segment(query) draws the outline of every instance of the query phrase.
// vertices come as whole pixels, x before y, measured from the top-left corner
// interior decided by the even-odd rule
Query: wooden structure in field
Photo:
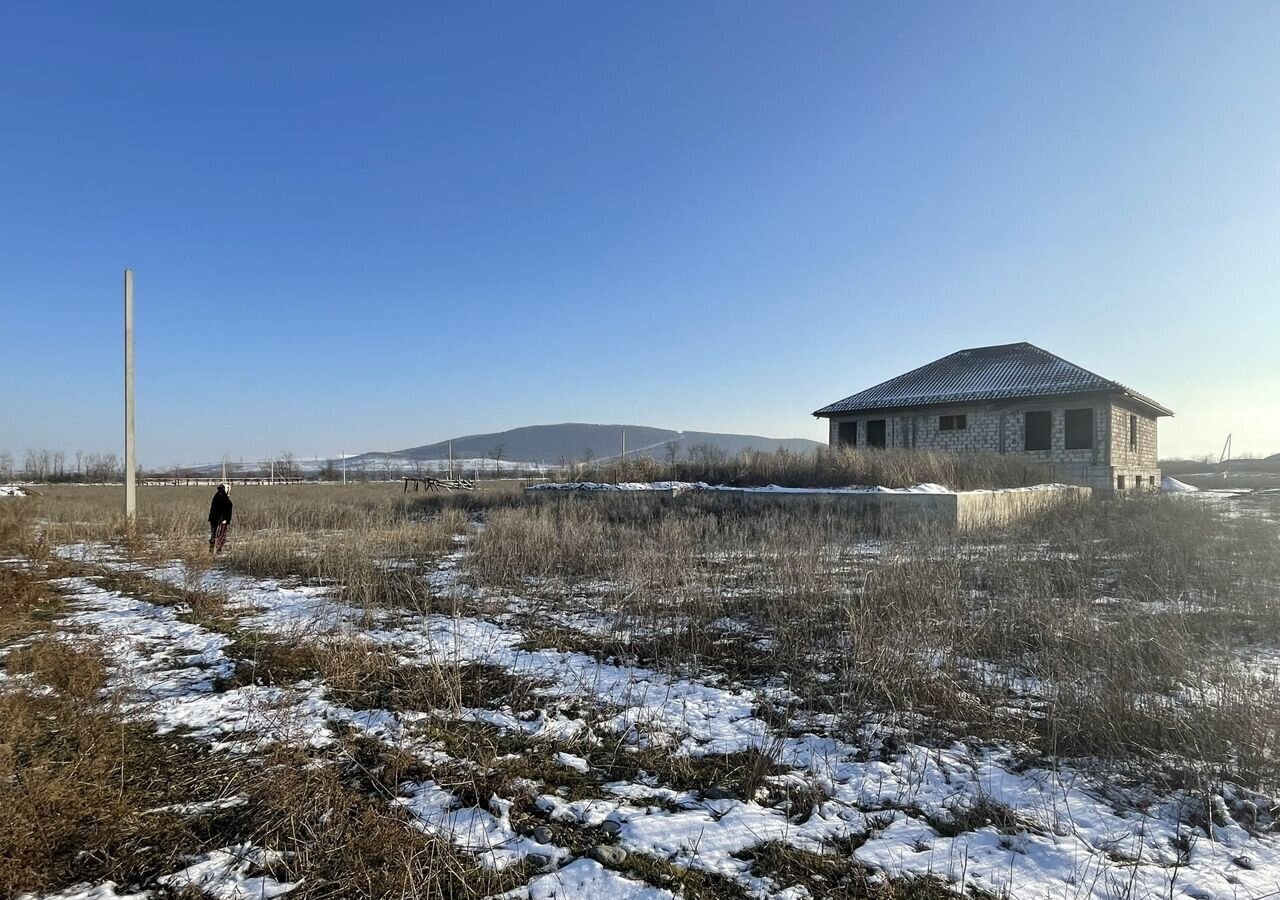
[[[474,490],[474,482],[470,480],[458,479],[439,478],[432,476],[404,476],[404,492],[407,493],[409,486],[413,484],[415,492],[420,490],[433,491]]]

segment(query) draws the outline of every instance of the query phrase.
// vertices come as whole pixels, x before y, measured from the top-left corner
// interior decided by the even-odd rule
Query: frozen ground
[[[782,723],[762,712],[771,708],[769,692],[708,679],[678,677],[553,648],[531,648],[507,617],[388,614],[377,619],[334,602],[325,590],[214,572],[202,585],[225,591],[239,630],[299,641],[319,636],[359,638],[383,646],[402,663],[449,667],[481,663],[524,678],[537,687],[515,707],[404,710],[347,708],[323,682],[223,687],[235,663],[226,651],[231,637],[195,623],[187,610],[117,593],[79,576],[59,583],[70,598],[61,633],[107,638],[112,682],[130,697],[126,713],[151,720],[162,733],[179,729],[229,753],[251,754],[265,742],[284,741],[321,749],[349,727],[415,755],[431,770],[445,771],[469,761],[431,737],[425,721],[483,722],[552,750],[568,784],[592,784],[586,796],[574,795],[546,776],[523,786],[541,821],[584,834],[586,842],[729,878],[751,896],[801,898],[809,892],[754,870],[749,852],[769,842],[805,851],[849,857],[882,878],[929,875],[992,894],[1026,898],[1065,897],[1264,898],[1280,893],[1280,842],[1271,830],[1270,801],[1226,784],[1206,799],[1028,761],[1017,747],[973,742],[926,748],[873,729],[844,737],[819,715]],[[510,898],[672,897],[671,892],[585,857],[576,841],[543,840],[511,817],[514,805],[529,798],[496,795],[469,807],[434,778],[402,784],[396,800],[426,832],[446,838],[495,870],[531,860],[541,871]],[[682,789],[653,773],[611,782],[590,761],[602,744],[697,760],[756,750],[778,764],[751,797],[730,791]],[[270,880],[251,883],[249,861],[273,848],[224,848],[171,877],[221,897],[274,896],[293,887]],[[426,577],[437,591],[470,600],[472,591],[457,578],[461,548]],[[76,546],[63,555],[138,571],[105,546]],[[148,577],[179,586],[190,581],[181,564],[144,568]],[[92,898],[137,897],[97,884],[54,896]],[[504,608],[518,607],[526,598],[509,597]]]

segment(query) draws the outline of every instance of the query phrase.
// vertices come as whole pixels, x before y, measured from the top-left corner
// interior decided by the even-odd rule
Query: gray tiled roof
[[[894,409],[1007,399],[1059,396],[1081,393],[1122,393],[1147,406],[1160,415],[1172,415],[1170,410],[1117,382],[1104,378],[1029,343],[1022,342],[959,351],[817,410],[814,416],[828,416],[841,413]]]

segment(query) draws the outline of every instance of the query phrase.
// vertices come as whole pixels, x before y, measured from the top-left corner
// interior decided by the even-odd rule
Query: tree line
[[[0,482],[18,479],[34,482],[86,482],[123,481],[124,465],[116,453],[87,453],[79,449],[69,454],[65,451],[28,448],[19,459],[9,450],[0,450]]]

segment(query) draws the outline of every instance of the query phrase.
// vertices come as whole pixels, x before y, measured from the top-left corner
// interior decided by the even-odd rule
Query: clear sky
[[[821,437],[815,408],[959,348],[1026,339],[1154,397],[1179,413],[1160,427],[1163,455],[1216,452],[1229,430],[1239,451],[1280,451],[1280,3],[634,3],[309,3],[3,3],[0,23],[0,449],[120,450],[122,268],[136,269],[139,453],[144,466],[291,451],[304,455],[411,446],[470,432],[565,420]]]

